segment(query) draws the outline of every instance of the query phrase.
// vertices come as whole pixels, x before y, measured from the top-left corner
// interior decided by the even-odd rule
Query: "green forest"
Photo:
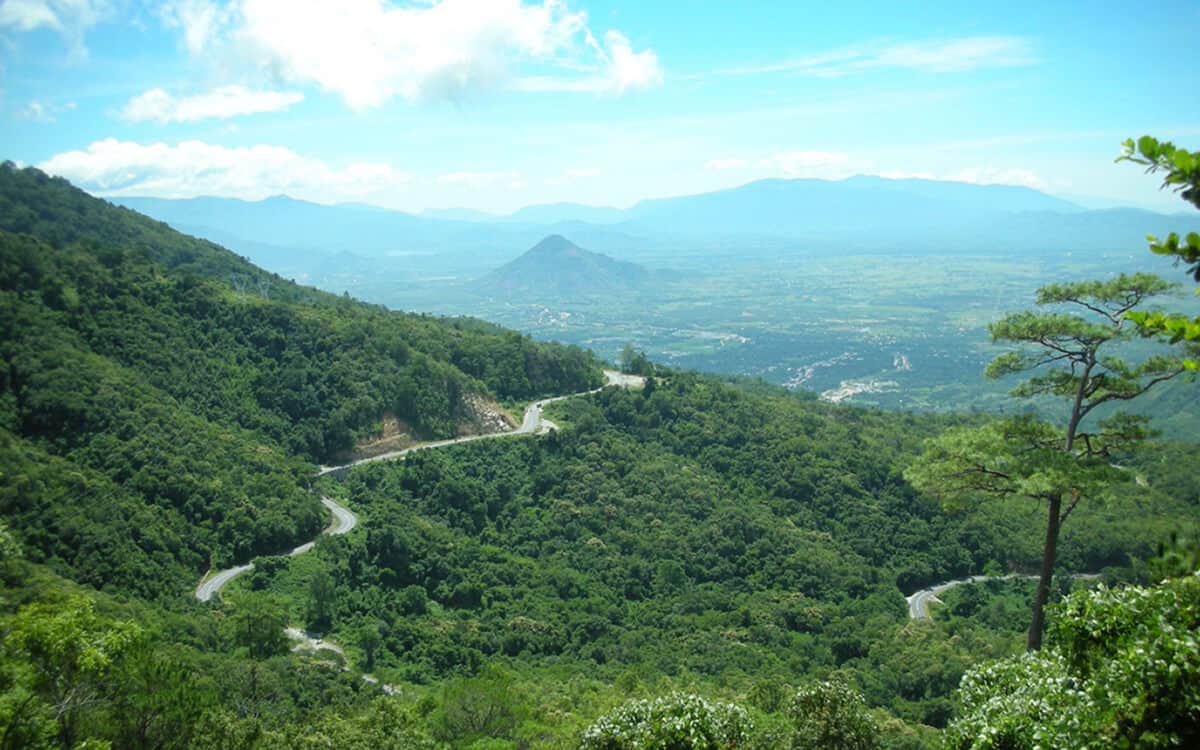
[[[467,431],[466,395],[511,406],[600,387],[603,363],[583,349],[539,342],[483,322],[400,313],[311,289],[261,271],[230,252],[83,193],[62,180],[6,163],[0,173],[0,750],[11,748],[664,748],[879,748],[1188,747],[1200,740],[1200,558],[1200,487],[1193,445],[1159,442],[1142,419],[1084,420],[1090,404],[1132,400],[1162,379],[1191,377],[1195,361],[1163,355],[1129,363],[1107,356],[1104,344],[1132,335],[1122,316],[1166,283],[1128,276],[1088,285],[1048,285],[1034,302],[1051,310],[997,321],[995,339],[1071,351],[1084,370],[1017,353],[998,358],[989,376],[1029,375],[1014,397],[1077,398],[1063,426],[1028,417],[937,416],[836,406],[768,385],[658,367],[630,347],[623,363],[648,376],[641,388],[612,387],[552,404],[547,415],[561,428],[548,434],[447,446],[319,477],[319,466],[343,461],[390,416],[432,441]],[[1036,576],[1048,563],[1053,576],[990,581],[947,591],[929,619],[913,619],[905,596],[937,583],[974,574]],[[1195,184],[1197,156],[1146,140],[1125,156]],[[255,566],[207,604],[192,595],[205,571],[255,559]],[[1194,340],[1195,321],[1145,314],[1142,335],[1176,343]],[[336,498],[361,519],[348,535],[320,536],[329,521],[319,495]],[[1194,264],[1197,239],[1165,238],[1156,248]],[[1081,322],[1061,310],[1079,300],[1112,322]],[[280,554],[317,537],[309,555]]]
[[[97,588],[155,597],[175,597],[208,568],[292,547],[324,527],[324,511],[307,489],[312,462],[329,461],[346,452],[388,412],[405,419],[427,438],[454,436],[462,419],[461,396],[472,392],[510,401],[579,390],[601,383],[599,365],[583,350],[539,343],[477,321],[440,319],[395,313],[301,287],[260,271],[215,245],[185,237],[156,222],[96,200],[58,179],[8,165],[0,169],[0,362],[0,439],[5,443],[3,513],[22,535],[30,558]],[[229,279],[239,279],[256,290],[239,292]]]

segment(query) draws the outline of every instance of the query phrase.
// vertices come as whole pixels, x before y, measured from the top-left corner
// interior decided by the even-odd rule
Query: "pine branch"
[[[1151,379],[1134,391],[1122,393],[1118,392],[1108,392],[1097,399],[1086,404],[1081,409],[1081,418],[1098,406],[1109,401],[1125,401],[1134,399],[1143,394],[1157,384],[1168,381],[1187,371],[1182,365],[1171,372]]]

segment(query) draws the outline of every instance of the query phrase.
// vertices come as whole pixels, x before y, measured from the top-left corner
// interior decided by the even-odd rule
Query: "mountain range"
[[[624,210],[567,203],[528,207],[502,218],[454,208],[422,216],[355,204],[325,206],[281,196],[253,202],[222,198],[165,199],[124,197],[115,201],[204,238],[218,239],[256,260],[255,245],[333,253],[344,251],[369,257],[426,252],[435,266],[501,262],[516,247],[529,247],[549,233],[565,234],[595,249],[635,261],[646,254],[739,243],[806,251],[864,251],[1025,253],[1049,250],[1140,248],[1146,231],[1200,231],[1200,218],[1126,208],[1087,210],[1074,203],[1025,187],[858,176],[839,181],[805,179],[756,181],[736,188],[686,196],[644,200]]]

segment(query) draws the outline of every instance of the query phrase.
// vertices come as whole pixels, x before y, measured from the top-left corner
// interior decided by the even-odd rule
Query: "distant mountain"
[[[641,201],[628,209],[565,202],[525,207],[505,217],[487,217],[497,222],[551,225],[572,222],[607,225],[632,224],[644,229],[674,233],[767,234],[784,235],[807,234],[858,225],[865,212],[873,215],[872,223],[891,226],[968,219],[1027,211],[1077,212],[1083,209],[1074,203],[1026,187],[912,179],[892,179],[861,175],[838,181],[811,179],[764,179],[733,188],[711,192]],[[437,213],[440,218],[457,218],[474,213],[463,208]]]
[[[543,224],[555,224],[563,222],[584,222],[594,224],[612,224],[629,220],[627,212],[613,207],[593,206],[575,203],[557,203],[525,207],[503,218],[508,222]]]
[[[458,228],[455,223],[415,216],[401,212],[358,205],[329,206],[298,200],[285,196],[277,196],[258,201],[205,197],[182,200],[136,197],[114,199],[116,203],[149,215],[176,227],[203,228],[246,240],[278,246],[320,250],[329,253],[345,250],[371,254],[382,254],[410,248],[414,244],[438,240],[453,235]]]
[[[770,240],[762,247],[797,247],[812,251],[937,253],[950,252],[1016,255],[1053,251],[1093,249],[1143,251],[1146,233],[1200,231],[1200,216],[1192,214],[1164,214],[1133,208],[1086,210],[1071,202],[1024,187],[858,176],[835,182],[816,180],[762,180],[729,190],[638,203],[626,212],[628,219],[611,228],[626,233],[688,241],[728,242]]]
[[[627,209],[564,203],[529,207],[503,218],[463,209],[446,209],[418,215],[356,204],[325,206],[281,196],[253,202],[220,198],[177,200],[125,197],[114,201],[187,231],[223,244],[277,272],[303,279],[332,255],[347,252],[363,258],[404,258],[411,274],[469,275],[509,258],[513,247],[529,246],[549,234],[568,235],[587,246],[628,260],[719,251],[747,256],[786,253],[959,253],[1025,255],[1053,250],[1124,249],[1140,252],[1146,232],[1200,231],[1200,216],[1159,214],[1130,208],[1087,210],[1071,202],[1025,187],[859,176],[839,181],[770,179],[709,193],[643,201]]]
[[[313,252],[327,256],[345,252],[366,257],[421,255],[441,268],[497,263],[510,254],[512,247],[530,245],[548,233],[546,226],[515,222],[467,209],[434,210],[418,215],[362,204],[321,205],[282,196],[256,201],[211,197],[168,199],[145,197],[112,198],[112,202],[143,213],[176,228],[220,243],[283,274],[295,275],[297,262],[311,267]],[[636,246],[638,241],[609,227],[575,222],[569,226],[573,234],[605,248]]]
[[[951,227],[1019,212],[1032,211],[1076,212],[1082,210],[1075,204],[1023,187],[916,180],[893,180],[876,177],[860,176],[838,181],[807,179],[757,181],[732,189],[681,197],[641,201],[626,212],[627,220],[641,229],[685,234],[783,236],[800,238],[851,237]]]
[[[483,277],[474,286],[476,291],[490,295],[501,294],[535,299],[621,293],[637,289],[654,280],[656,274],[640,265],[617,260],[606,255],[582,249],[561,235],[550,235],[519,257]]]

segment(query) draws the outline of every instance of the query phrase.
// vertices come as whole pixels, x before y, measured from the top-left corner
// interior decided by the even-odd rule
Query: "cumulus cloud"
[[[128,121],[136,122],[153,120],[164,124],[174,122],[187,122],[205,119],[225,119],[258,113],[282,111],[304,99],[303,94],[296,92],[256,91],[236,85],[231,85],[218,88],[210,92],[188,97],[176,97],[160,88],[152,89],[132,98],[122,110],[121,117]]]
[[[255,200],[282,193],[318,201],[352,200],[393,189],[409,180],[409,176],[385,163],[364,162],[335,166],[280,146],[262,145],[232,148],[191,140],[172,145],[164,143],[142,144],[110,138],[90,144],[86,149],[60,153],[37,165],[43,171],[64,177],[92,192],[108,196],[149,195],[168,198],[186,198],[207,195],[215,195]]]
[[[662,85],[663,74],[655,53],[650,50],[635,53],[628,38],[616,31],[608,31],[605,35],[605,48],[600,51],[604,65],[599,79],[608,82],[610,90],[616,93],[622,93],[627,90]]]
[[[530,66],[571,74],[547,78],[567,90],[620,92],[661,83],[663,75],[652,50],[635,51],[626,36],[609,30],[600,45],[589,30],[586,13],[570,10],[563,0],[528,3],[523,0],[446,0],[404,7],[379,0],[342,0],[336,4],[315,0],[234,0],[222,5],[210,0],[178,0],[163,14],[169,25],[181,29],[186,47],[195,55],[219,54],[223,60],[235,60],[284,82],[312,84],[341,97],[352,109],[374,108],[397,96],[406,100],[457,99],[476,91],[510,85],[519,67]],[[537,85],[523,86],[519,77],[515,88],[535,89]]]

